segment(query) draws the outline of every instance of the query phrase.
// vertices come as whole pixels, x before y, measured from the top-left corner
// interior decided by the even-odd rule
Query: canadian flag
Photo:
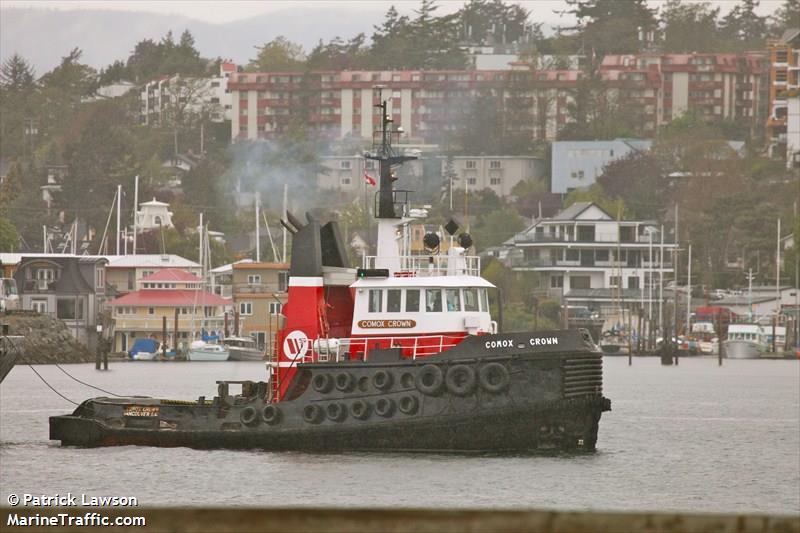
[[[364,178],[367,183],[372,186],[376,186],[376,180],[368,174],[366,170],[364,172]]]

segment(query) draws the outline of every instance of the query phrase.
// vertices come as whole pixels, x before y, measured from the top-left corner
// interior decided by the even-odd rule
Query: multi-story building
[[[785,157],[789,169],[794,162],[795,157],[800,158],[800,28],[793,28],[785,31],[781,38],[768,41],[769,57],[769,100],[767,124],[767,134],[770,154],[774,157]]]
[[[20,298],[20,308],[53,315],[64,322],[76,340],[93,348],[97,339],[96,326],[103,323],[101,315],[106,300],[106,259],[98,257],[64,255],[50,254],[52,255],[22,256],[16,268],[14,275]]]
[[[596,178],[602,175],[604,166],[615,160],[623,158],[632,152],[648,151],[652,144],[652,140],[628,139],[615,139],[607,141],[555,141],[552,146],[551,192],[562,194],[567,193],[574,189],[587,187],[596,182]]]
[[[202,271],[200,264],[176,255],[168,254],[162,255],[148,254],[130,255],[108,256],[107,279],[110,293],[117,296],[136,290],[143,279],[159,271],[166,269],[180,269],[195,275],[200,275]]]
[[[285,131],[293,117],[300,116],[318,132],[332,139],[356,138],[371,142],[376,123],[374,106],[379,88],[395,124],[403,126],[403,139],[437,143],[443,135],[459,127],[459,122],[479,97],[499,97],[507,130],[536,139],[554,140],[559,129],[573,119],[570,109],[577,88],[585,73],[572,63],[533,65],[516,62],[511,67],[494,70],[380,71],[253,72],[232,74],[228,86],[232,96],[232,140],[275,137]],[[637,113],[640,133],[650,137],[659,127],[690,108],[712,118],[741,118],[760,125],[766,101],[764,77],[766,63],[762,53],[738,54],[650,54],[606,56],[599,72],[610,101]]]
[[[727,54],[713,53],[610,55],[604,57],[600,69],[602,78],[617,91],[619,102],[626,106],[635,105],[643,118],[643,133],[648,134],[689,110],[693,110],[702,116],[715,119],[745,119],[756,129],[764,115],[766,100],[766,56],[760,52],[746,52],[742,54]]]
[[[289,265],[285,263],[243,262],[232,264],[232,279],[233,299],[239,322],[239,336],[252,336],[260,349],[265,349],[268,356],[272,355],[278,331],[282,325],[282,308],[287,300]]]
[[[177,268],[166,268],[153,273],[138,280],[138,289],[108,302],[108,306],[112,308],[114,320],[113,350],[119,352],[128,351],[138,338],[155,338],[171,347],[186,348],[191,341],[200,338],[203,329],[210,334],[221,334],[225,326],[225,313],[230,309],[232,302],[203,290],[201,280],[198,276]],[[167,335],[164,339],[165,319]]]
[[[455,156],[451,158],[454,172],[458,179],[454,178],[453,189],[459,188],[473,191],[477,190],[490,189],[502,198],[510,195],[513,188],[521,182],[537,180],[545,177],[546,173],[545,164],[542,158],[533,156],[481,156]],[[441,157],[442,176],[447,176],[448,157]]]
[[[617,220],[594,203],[588,202],[576,202],[551,218],[540,219],[505,243],[510,249],[506,262],[516,271],[531,271],[539,273],[540,293],[549,297],[604,313],[612,306],[633,308],[643,302],[648,303],[658,297],[655,287],[673,272],[671,254],[677,245],[665,238],[662,263],[660,228],[650,221]]]
[[[140,122],[146,125],[158,125],[172,120],[181,114],[206,114],[213,122],[221,122],[231,120],[232,104],[228,84],[230,78],[237,70],[236,64],[228,62],[221,62],[219,76],[211,78],[184,77],[179,75],[161,76],[147,83],[140,90]]]

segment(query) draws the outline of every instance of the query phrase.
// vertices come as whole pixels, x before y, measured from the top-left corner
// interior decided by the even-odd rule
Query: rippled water
[[[714,358],[682,359],[678,367],[661,367],[657,358],[637,358],[629,368],[626,358],[605,358],[605,363],[605,395],[612,399],[612,411],[602,416],[597,454],[579,456],[495,456],[277,453],[128,447],[89,449],[62,448],[48,440],[48,415],[71,412],[72,406],[49,390],[27,366],[16,366],[0,387],[0,502],[5,503],[8,493],[82,493],[107,496],[136,496],[143,505],[276,505],[520,507],[574,509],[800,513],[800,361],[726,361],[721,369]],[[141,363],[113,363],[110,372],[96,372],[92,365],[66,365],[66,369],[80,379],[119,394],[138,394],[185,399],[214,395],[217,379],[262,379],[265,367],[261,363]],[[57,367],[43,365],[35,368],[56,388],[75,402],[98,394],[64,375]]]

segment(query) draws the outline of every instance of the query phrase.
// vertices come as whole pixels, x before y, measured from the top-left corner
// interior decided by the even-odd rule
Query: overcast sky
[[[418,7],[419,0],[283,0],[261,1],[229,0],[225,1],[213,0],[0,0],[0,7],[6,8],[13,7],[66,9],[104,9],[179,14],[207,22],[228,22],[291,7],[307,9],[317,6],[335,4],[355,8],[368,5],[372,10],[377,5],[385,9],[394,4],[400,12],[409,13]],[[518,1],[508,0],[507,3],[518,3],[536,14],[531,18],[538,22],[565,24],[569,19],[560,18],[553,12],[565,9],[566,5],[565,0],[524,0]],[[782,4],[781,0],[762,0],[757,12],[762,15],[770,15]],[[455,11],[464,4],[464,0],[439,0],[440,13]],[[733,0],[708,0],[712,5],[721,7],[723,14],[737,3]],[[647,0],[652,7],[660,7],[666,0]]]

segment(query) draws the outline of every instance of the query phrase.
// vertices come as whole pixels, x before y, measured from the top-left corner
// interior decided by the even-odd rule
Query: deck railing
[[[480,257],[476,256],[423,255],[404,255],[406,256],[384,258],[389,262],[399,265],[399,269],[392,274],[397,277],[432,276],[455,275],[466,275],[479,276],[481,270]],[[377,256],[364,256],[363,267],[367,269],[381,268]]]
[[[372,350],[383,349],[399,348],[403,357],[412,359],[436,354],[456,346],[464,339],[466,335],[423,335],[419,336],[390,336],[335,339],[317,338],[312,345],[312,349],[303,362],[338,362],[346,360],[359,360],[368,361]]]

